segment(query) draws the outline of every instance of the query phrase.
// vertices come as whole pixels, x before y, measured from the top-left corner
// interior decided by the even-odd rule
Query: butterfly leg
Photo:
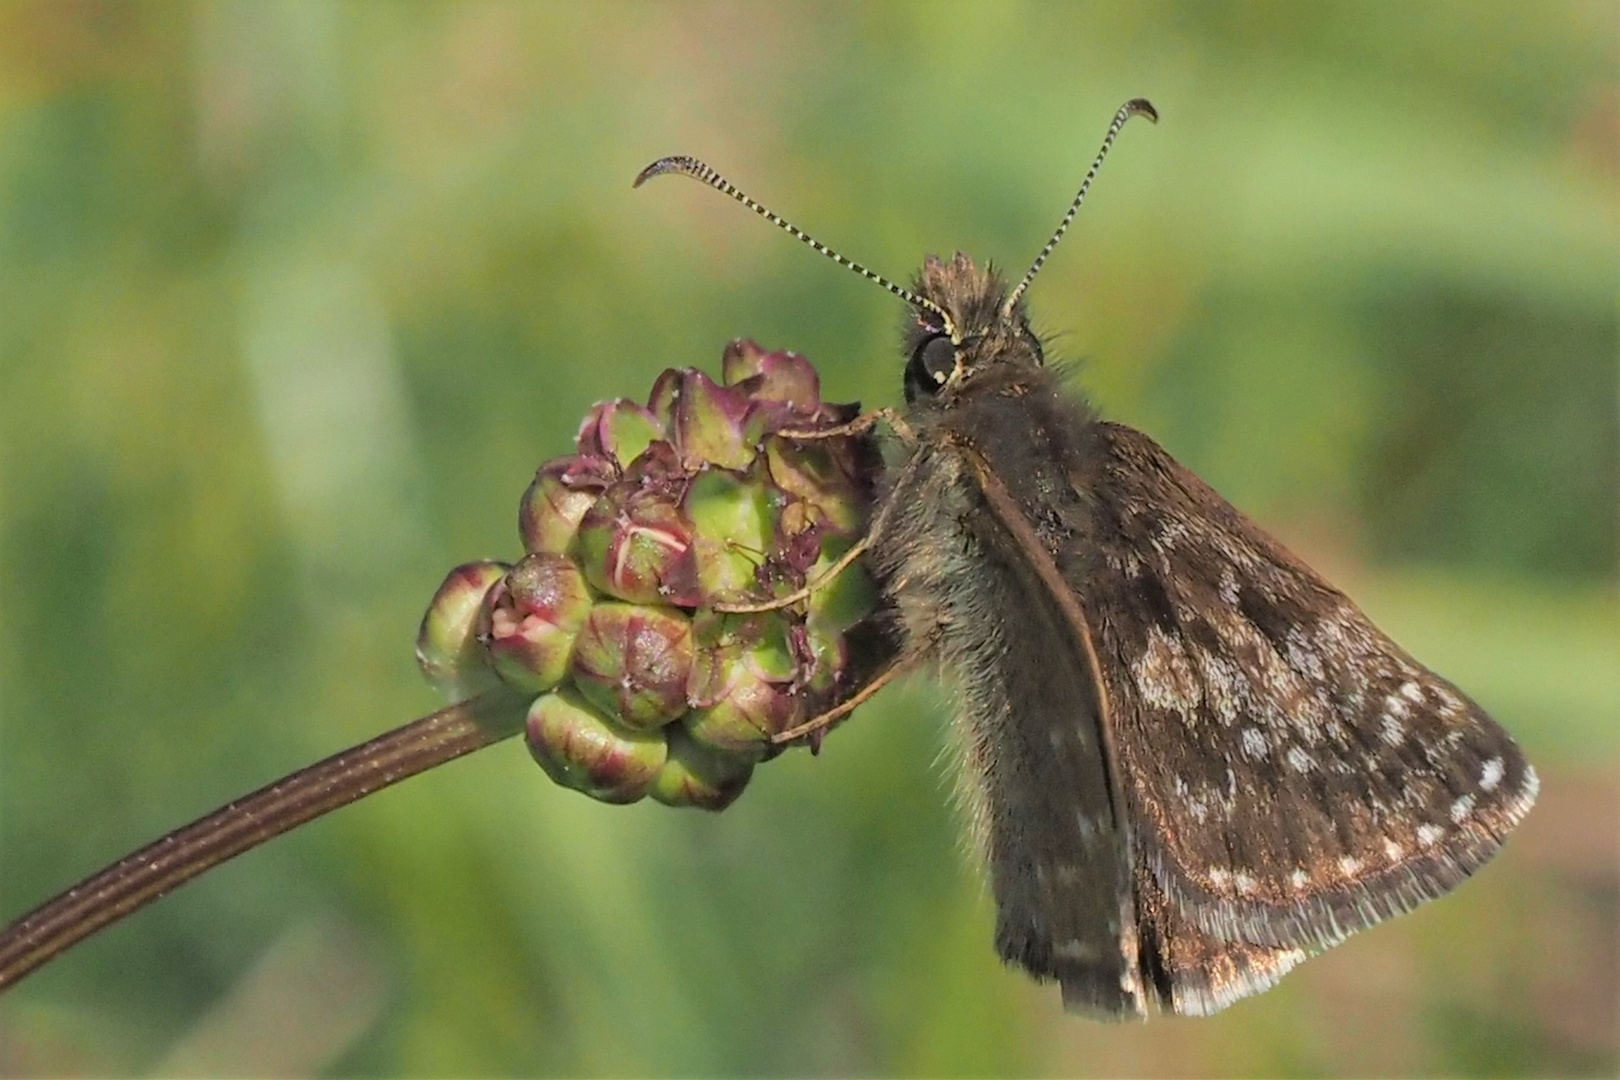
[[[854,693],[838,705],[794,727],[773,735],[771,739],[773,744],[784,744],[821,731],[854,711],[900,674],[911,667],[920,654],[909,654],[896,658],[888,663]]]
[[[779,436],[797,441],[811,441],[830,438],[856,436],[866,434],[881,423],[886,425],[905,446],[914,447],[918,440],[910,426],[892,409],[883,408],[861,414],[846,423],[832,427],[814,430],[787,429],[777,432]]]

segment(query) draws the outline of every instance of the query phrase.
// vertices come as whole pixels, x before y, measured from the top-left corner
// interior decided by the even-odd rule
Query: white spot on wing
[[[1315,767],[1315,762],[1307,752],[1297,746],[1289,749],[1286,756],[1289,766],[1298,772],[1305,772]]]
[[[1441,827],[1431,824],[1424,824],[1417,829],[1416,837],[1420,844],[1430,846],[1440,839],[1444,832]]]
[[[1207,705],[1212,708],[1216,719],[1224,725],[1234,724],[1244,714],[1243,703],[1250,690],[1243,672],[1227,658],[1214,654],[1204,649],[1192,648],[1191,655],[1203,684],[1203,696]]]
[[[1338,865],[1341,872],[1348,876],[1354,875],[1361,868],[1361,863],[1359,859],[1348,855],[1340,857],[1338,861]]]
[[[1384,851],[1387,858],[1392,861],[1398,861],[1404,854],[1404,849],[1402,845],[1390,839],[1385,839],[1384,844]]]
[[[1475,803],[1475,798],[1471,793],[1462,796],[1453,802],[1450,809],[1450,815],[1452,822],[1460,824],[1471,812]]]
[[[1268,748],[1267,738],[1255,727],[1245,727],[1241,734],[1241,745],[1244,753],[1248,758],[1258,759],[1265,756]]]
[[[1396,746],[1404,739],[1405,729],[1398,717],[1404,715],[1404,705],[1398,698],[1389,698],[1390,714],[1384,717],[1380,733],[1381,740],[1387,745]],[[1396,705],[1401,706],[1400,712],[1396,712]]]
[[[1285,650],[1288,663],[1293,670],[1303,675],[1313,684],[1319,685],[1326,679],[1318,642],[1301,627],[1295,626],[1288,630],[1285,640]]]
[[[1289,880],[1292,887],[1296,890],[1303,890],[1309,885],[1309,876],[1303,868],[1296,868],[1290,875]]]
[[[1187,535],[1187,526],[1182,520],[1172,518],[1164,523],[1158,534],[1150,538],[1150,543],[1158,553],[1163,554],[1176,545]]]
[[[1413,703],[1421,703],[1423,699],[1422,689],[1416,682],[1410,681],[1406,681],[1399,689],[1399,693]]]
[[[1485,762],[1482,768],[1479,785],[1482,791],[1491,792],[1499,785],[1505,774],[1505,763],[1501,757],[1493,757]]]
[[[1252,876],[1244,873],[1235,873],[1232,878],[1233,886],[1240,895],[1250,895],[1256,890],[1258,883]]]
[[[1155,626],[1149,630],[1143,654],[1130,666],[1144,704],[1185,714],[1196,708],[1202,698],[1201,687],[1179,642]]]

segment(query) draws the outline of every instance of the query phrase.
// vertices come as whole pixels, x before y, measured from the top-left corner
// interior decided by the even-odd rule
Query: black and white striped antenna
[[[1063,236],[1076,215],[1090,187],[1119,132],[1131,117],[1141,115],[1156,123],[1158,119],[1158,113],[1149,101],[1139,98],[1129,101],[1119,109],[1109,127],[1102,145],[1077,194],[1055,232],[1003,306],[1001,313],[1003,317],[1010,315],[1014,307]]]
[[[955,337],[955,328],[949,315],[935,303],[895,283],[860,264],[846,258],[820,242],[741,191],[701,160],[687,156],[670,156],[655,161],[642,170],[634,180],[633,186],[638,188],[650,178],[671,173],[689,176],[727,195],[835,262],[878,284],[908,303],[931,312],[942,320],[947,333]]]

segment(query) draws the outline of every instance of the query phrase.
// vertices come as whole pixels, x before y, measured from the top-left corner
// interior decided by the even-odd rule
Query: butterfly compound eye
[[[921,396],[930,396],[937,393],[945,385],[956,365],[956,347],[948,335],[940,334],[926,339],[916,350],[907,366],[905,374],[905,396],[909,403]]]

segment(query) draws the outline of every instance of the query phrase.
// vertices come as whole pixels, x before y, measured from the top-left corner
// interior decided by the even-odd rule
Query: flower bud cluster
[[[756,765],[779,749],[772,739],[843,699],[858,687],[860,654],[873,648],[870,621],[878,594],[857,564],[818,586],[807,599],[765,613],[727,613],[717,607],[758,604],[789,595],[825,574],[868,525],[875,451],[867,436],[802,437],[847,423],[858,409],[822,402],[817,373],[806,358],[739,340],[725,350],[720,384],[696,369],[665,370],[644,405],[622,398],[593,406],[580,427],[574,453],[542,464],[523,498],[518,519],[525,555],[514,564],[476,561],[453,570],[434,597],[418,635],[417,657],[426,677],[454,700],[500,684],[533,697],[526,736],[534,758],[554,781],[606,802],[629,803],[648,795],[666,804],[721,810],[740,794]]]

